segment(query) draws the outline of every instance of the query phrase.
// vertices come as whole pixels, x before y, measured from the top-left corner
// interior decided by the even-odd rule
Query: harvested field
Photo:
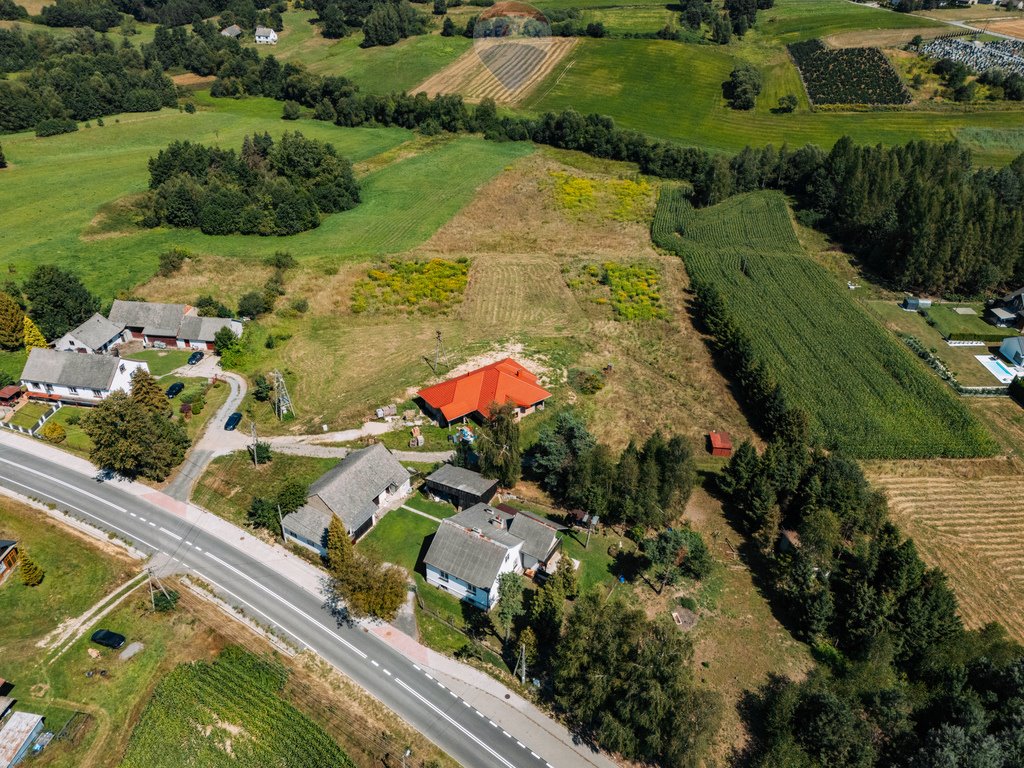
[[[1014,37],[1019,39],[1024,40],[1024,18],[1018,18],[1013,20],[996,22],[987,26],[988,31],[994,32]]]
[[[822,38],[823,43],[832,48],[846,48],[869,47],[887,48],[905,45],[918,35],[925,39],[936,37],[948,33],[948,29],[944,27],[923,27],[921,28],[895,29],[888,30],[880,29],[854,30],[841,32]]]
[[[516,105],[545,79],[576,44],[576,38],[546,38],[508,40],[495,38],[476,41],[473,47],[453,63],[414,88],[412,92],[425,92],[432,97],[438,94],[460,94],[469,101],[477,102],[485,98],[492,98],[498,104]]]
[[[994,459],[977,461],[868,463],[865,468],[870,481],[887,493],[893,518],[905,533],[913,538],[925,562],[944,569],[959,599],[960,612],[966,626],[976,628],[994,620],[1002,623],[1016,640],[1024,640],[1024,552],[1020,544],[1024,529],[1024,513],[1015,496],[1024,478],[1024,465],[1018,459]]]
[[[203,76],[189,72],[185,73],[172,76],[171,79],[175,85],[191,90],[197,90],[208,87],[217,79],[214,75],[207,76]]]

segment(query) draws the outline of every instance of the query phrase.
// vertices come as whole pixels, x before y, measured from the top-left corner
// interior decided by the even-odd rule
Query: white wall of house
[[[69,332],[54,342],[54,349],[61,351],[71,351],[78,352],[82,350],[88,353],[101,353],[107,351],[112,346],[118,343],[122,340],[121,333],[106,342],[99,347],[95,348],[90,347],[79,339]]]
[[[326,549],[319,544],[311,541],[284,526],[283,531],[285,539],[304,547],[322,556],[326,556]]]
[[[389,506],[396,500],[405,496],[411,493],[411,479],[407,479],[405,482],[395,488],[395,490],[390,492],[386,489],[374,500],[379,510],[383,510]]]
[[[148,365],[144,362],[139,361],[121,360],[109,388],[100,390],[84,387],[78,387],[71,385],[51,385],[41,382],[22,380],[22,385],[26,387],[29,396],[44,397],[48,399],[90,403],[98,403],[116,391],[130,392],[131,376],[135,370],[142,368],[148,371]]]
[[[508,549],[498,574],[493,584],[485,587],[476,586],[452,574],[446,573],[429,564],[425,564],[427,583],[448,592],[462,600],[472,603],[483,610],[488,611],[499,601],[499,589],[498,585],[500,577],[503,573],[513,572],[522,573],[521,558],[521,544]]]
[[[278,37],[276,31],[271,31],[269,35],[265,36],[261,35],[257,35],[255,38],[255,42],[259,44],[276,44]]]

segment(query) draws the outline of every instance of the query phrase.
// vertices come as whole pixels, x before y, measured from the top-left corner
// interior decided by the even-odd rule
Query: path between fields
[[[1019,42],[1021,38],[987,29],[988,23],[995,21],[1007,21],[1016,17],[999,17],[965,20],[938,18],[921,14],[913,14],[919,17],[943,24],[960,28],[972,32],[982,33],[1009,40]],[[893,9],[884,7],[876,3],[866,5],[882,10],[887,10],[893,13],[901,13]],[[853,0],[846,0],[863,8],[866,4]],[[986,28],[980,28],[975,24],[984,24]]]
[[[50,661],[51,665],[58,658],[94,624],[108,614],[145,581],[146,573],[141,573],[120,584],[112,591],[77,617],[65,620],[54,630],[37,642],[37,647],[50,649],[57,652]]]
[[[108,741],[112,729],[111,718],[107,711],[96,705],[59,698],[45,696],[37,700],[47,704],[77,712],[84,712],[92,716],[96,719],[98,727],[92,743],[88,751],[77,768],[89,768],[101,764],[101,758],[105,756],[110,748]]]

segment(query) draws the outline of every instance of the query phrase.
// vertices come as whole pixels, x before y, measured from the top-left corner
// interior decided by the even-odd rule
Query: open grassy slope
[[[280,103],[265,99],[211,100],[211,106],[193,115],[171,111],[109,118],[106,125],[43,140],[27,132],[4,137],[3,148],[12,167],[5,170],[0,191],[0,207],[6,219],[0,231],[0,263],[12,265],[11,277],[22,279],[35,263],[60,263],[80,273],[90,288],[106,298],[143,281],[154,272],[158,254],[171,246],[234,257],[257,258],[287,248],[299,259],[335,264],[345,259],[400,252],[422,242],[472,198],[476,189],[513,159],[533,150],[526,144],[497,145],[463,136],[392,157],[361,180],[363,203],[351,211],[327,217],[320,228],[287,238],[243,236],[210,237],[195,230],[137,229],[89,236],[89,229],[101,207],[123,197],[145,191],[148,181],[147,160],[174,139],[185,138],[237,149],[245,134],[265,130],[276,136],[289,129],[333,143],[341,153],[358,162],[406,141],[412,134],[400,129],[347,129],[311,120],[288,123],[279,120]]]
[[[752,340],[756,356],[782,388],[789,401],[808,412],[812,428],[828,447],[841,448],[861,458],[912,458],[990,455],[996,446],[948,387],[927,373],[917,360],[840,288],[832,275],[806,255],[794,232],[784,198],[780,193],[764,192],[736,196],[716,206],[701,210],[669,204],[670,193],[663,193],[654,225],[655,240],[683,257],[691,277],[715,284],[724,296],[729,313]]]

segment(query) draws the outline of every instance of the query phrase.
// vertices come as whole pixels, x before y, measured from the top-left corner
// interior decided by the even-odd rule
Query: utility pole
[[[154,613],[156,612],[155,606],[155,602],[152,571],[149,569],[147,569],[147,573],[149,578],[149,589],[151,601],[151,606]]]
[[[258,468],[257,453],[257,435],[255,423],[254,421],[250,421],[252,441],[251,449],[254,468]]]
[[[525,644],[521,643],[514,675],[519,675],[521,682],[525,687],[526,681],[527,667],[526,663]]]
[[[277,509],[279,520],[279,524],[281,529],[283,544],[287,547],[287,540],[284,533],[283,522],[283,517],[282,517],[280,504],[277,504]]]

